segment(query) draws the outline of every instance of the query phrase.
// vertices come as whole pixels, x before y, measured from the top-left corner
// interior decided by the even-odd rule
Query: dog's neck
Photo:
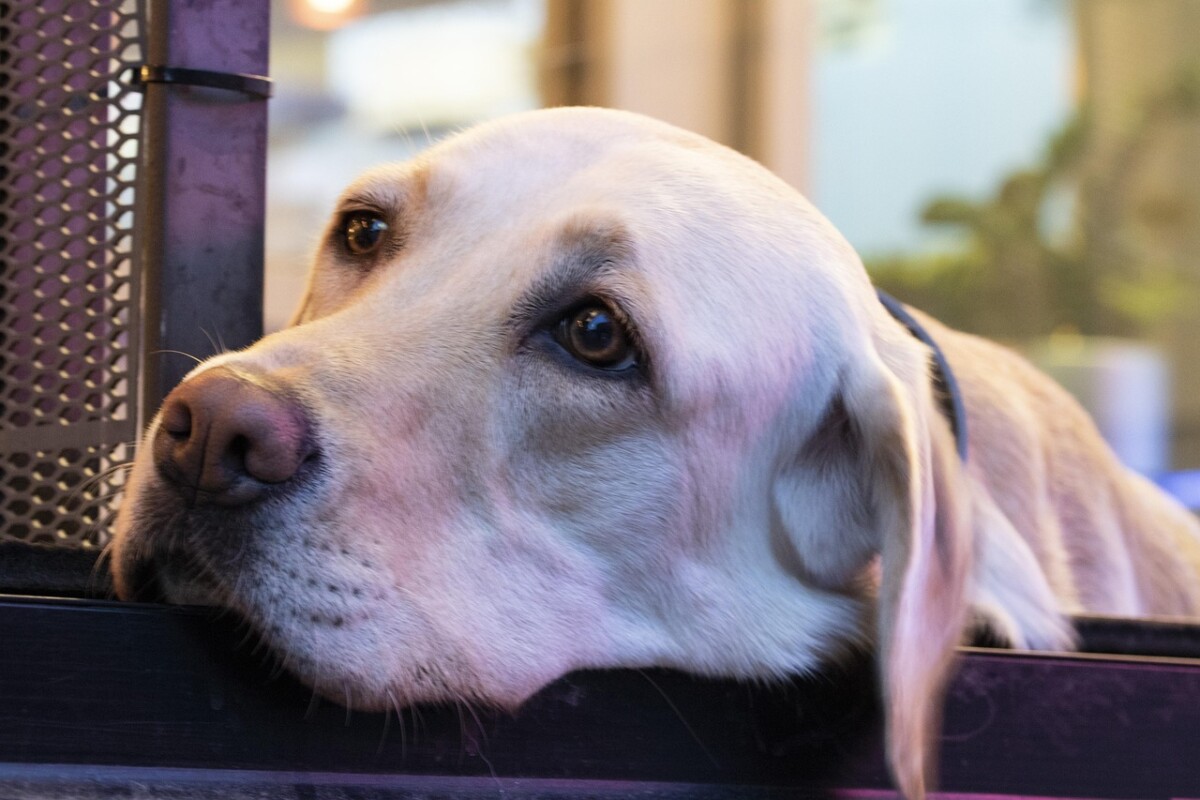
[[[931,349],[932,361],[932,379],[936,397],[951,427],[956,443],[957,452],[963,461],[967,461],[968,447],[967,422],[965,408],[959,386],[943,352],[931,335],[900,302],[886,293],[877,289],[878,297],[889,313],[915,337]]]

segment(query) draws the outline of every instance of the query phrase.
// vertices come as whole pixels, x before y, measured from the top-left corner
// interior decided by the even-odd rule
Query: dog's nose
[[[314,450],[311,425],[302,407],[255,378],[226,367],[215,367],[179,385],[165,399],[160,424],[152,445],[157,470],[196,503],[229,506],[245,504],[261,496],[269,486],[288,482]]]

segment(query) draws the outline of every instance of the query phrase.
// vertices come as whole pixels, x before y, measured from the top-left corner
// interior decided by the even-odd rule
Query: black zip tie
[[[265,76],[242,73],[234,73],[145,64],[132,70],[131,82],[138,87],[153,83],[171,84],[202,87],[235,92],[262,99],[269,99],[272,94],[272,80]]]

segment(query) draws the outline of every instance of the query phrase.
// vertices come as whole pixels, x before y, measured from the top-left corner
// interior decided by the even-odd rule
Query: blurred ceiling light
[[[292,18],[300,25],[319,30],[331,30],[339,28],[363,13],[364,0],[289,0],[289,11]]]
[[[373,15],[367,20],[345,27],[331,37],[326,51],[329,89],[349,109],[351,120],[363,129],[390,132],[457,125],[514,111],[538,106],[533,54],[545,19],[542,0],[477,0],[473,2],[449,2]]]
[[[355,4],[354,0],[306,0],[307,4],[315,11],[331,14],[346,12]]]

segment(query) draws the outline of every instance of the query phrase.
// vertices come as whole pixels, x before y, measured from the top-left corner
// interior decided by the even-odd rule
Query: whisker
[[[98,502],[111,499],[119,494],[123,486],[118,486],[112,494],[100,493],[96,496],[81,500],[80,496],[95,490],[104,482],[119,473],[131,470],[133,466],[132,461],[123,461],[111,465],[105,468],[81,481],[71,489],[63,500],[63,506],[69,509],[83,502]]]
[[[411,152],[415,152],[419,149],[412,137],[411,129],[407,126],[402,126],[396,123],[393,127],[393,133],[402,139],[406,148]]]
[[[101,572],[104,570],[106,563],[111,562],[114,546],[114,542],[110,540],[102,548],[91,568],[86,586],[86,595],[91,596],[96,595]]]
[[[198,364],[203,363],[204,359],[190,353],[184,351],[169,349],[158,349],[150,352],[148,355],[178,355],[192,360]]]
[[[223,354],[222,353],[227,352],[221,343],[219,333],[216,337],[206,329],[200,328],[209,342],[215,355]]]
[[[389,708],[384,710],[384,718],[382,730],[375,754],[379,756],[383,754],[387,738],[391,725],[391,709]]]
[[[496,784],[500,795],[504,796],[504,786],[499,778],[494,766],[488,757],[482,752],[478,752],[478,756],[488,768],[491,777]]]
[[[400,732],[401,742],[401,763],[406,759],[406,733],[402,708],[390,689],[387,689],[387,695],[390,705],[394,708]]]
[[[109,537],[109,528],[116,515],[118,502],[123,493],[128,473],[132,466],[132,461],[123,459],[110,464],[93,475],[88,476],[72,487],[58,503],[59,508],[69,514],[76,515],[84,525],[79,534],[82,544],[86,547],[107,541]],[[110,459],[105,456],[96,456],[101,463]],[[132,449],[126,442],[116,446]],[[88,579],[94,584],[95,574]]]
[[[244,631],[240,639],[235,645],[235,649],[239,650],[244,650],[248,645],[252,645],[249,651],[251,656],[257,658],[267,650],[265,644],[257,634],[252,625],[247,622],[243,623]]]
[[[308,706],[304,715],[304,720],[309,720],[313,718],[320,704],[321,699],[315,687],[312,692]]]
[[[711,763],[720,769],[721,765],[686,719],[680,710],[667,694],[644,670],[636,670],[656,690],[679,719],[685,729]]]
[[[413,720],[413,731],[414,747],[419,741],[420,729],[425,727],[425,721],[418,705],[409,705],[409,710]]]
[[[473,704],[469,698],[464,698],[464,703],[468,712],[474,721],[481,740],[481,749],[487,749],[490,745],[487,733],[481,719],[474,708]]]
[[[289,673],[286,661],[259,636],[258,643],[258,652],[255,656],[260,659],[260,663],[267,668],[266,680],[271,683],[278,681]]]
[[[118,473],[130,471],[134,465],[132,458],[126,460],[116,461],[81,483],[79,487],[88,487],[98,482],[109,478]],[[128,447],[132,450],[134,446],[130,443],[122,443],[122,446]]]
[[[466,756],[467,752],[467,741],[465,720],[462,709],[462,702],[456,694],[453,701],[460,727],[460,742],[459,767],[461,767]]]

